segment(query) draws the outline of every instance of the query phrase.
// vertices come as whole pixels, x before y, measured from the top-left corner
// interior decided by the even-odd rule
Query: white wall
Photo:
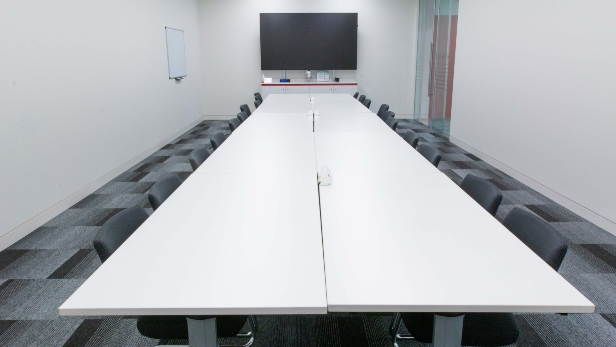
[[[482,153],[531,185],[596,224],[616,233],[616,163],[614,159],[616,122],[616,71],[614,64],[616,53],[616,3],[609,0],[565,1],[559,0],[527,0],[505,1],[483,0],[462,0],[460,4],[458,38],[453,94],[452,137]]]
[[[358,38],[358,71],[336,71],[336,77],[356,79],[359,83],[359,92],[372,100],[373,112],[384,102],[398,115],[411,115],[413,111],[417,17],[417,0],[358,0],[354,1],[332,0],[200,0],[201,40],[204,82],[204,102],[206,115],[233,115],[239,112],[239,105],[246,103],[253,109],[253,93],[260,91],[261,77],[264,72],[267,77],[282,78],[283,71],[260,71],[260,13],[347,12],[359,13]],[[287,78],[305,78],[305,71],[287,71]]]
[[[98,1],[66,0],[62,1],[3,0],[0,4],[0,149],[2,164],[0,184],[0,249],[61,211],[56,207],[70,204],[96,186],[102,184],[114,170],[143,156],[160,142],[202,117],[200,44],[197,0],[114,0]],[[168,79],[165,32],[165,25],[185,30],[188,77],[179,83]]]

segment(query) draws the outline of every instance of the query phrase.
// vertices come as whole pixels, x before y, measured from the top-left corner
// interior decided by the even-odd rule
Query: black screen
[[[260,13],[261,70],[357,70],[357,35],[358,13]]]

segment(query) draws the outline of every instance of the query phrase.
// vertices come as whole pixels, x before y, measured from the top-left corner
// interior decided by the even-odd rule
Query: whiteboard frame
[[[169,79],[173,79],[180,80],[187,76],[186,61],[185,41],[184,38],[184,30],[177,29],[169,27],[165,27],[166,45],[167,49],[168,67],[168,71]],[[172,76],[172,64],[170,56],[169,41],[169,31],[172,30],[177,31],[182,33],[183,59],[184,74],[177,76]]]

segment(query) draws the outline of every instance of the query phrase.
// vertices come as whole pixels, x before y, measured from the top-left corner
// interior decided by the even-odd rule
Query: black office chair
[[[148,199],[153,209],[156,210],[183,182],[179,176],[175,174],[171,174],[170,176],[166,178],[155,183],[150,189],[148,193]]]
[[[256,109],[261,105],[262,101],[260,100],[256,100],[254,101],[255,109]]]
[[[371,103],[371,99],[366,99],[363,101],[363,105],[367,108],[370,108]]]
[[[352,96],[356,99],[358,99],[359,93],[357,92]]]
[[[210,142],[214,151],[215,150],[226,140],[226,138],[223,132],[217,132],[210,138]]]
[[[541,218],[516,206],[507,215],[502,224],[507,228],[557,272],[568,250],[567,242],[551,225]],[[463,328],[462,345],[469,346],[503,346],[515,343],[519,336],[519,328],[513,314],[507,313],[466,313],[464,319]],[[391,335],[393,330],[397,331],[396,323],[399,324],[400,317],[415,340],[419,342],[430,343],[432,339],[434,313],[403,313],[394,316],[390,330]],[[394,344],[399,335],[393,336]]]
[[[258,100],[262,102],[263,100],[261,94],[257,92],[258,93],[254,93],[255,100]]]
[[[185,340],[189,338],[187,322],[185,316],[142,316],[137,318],[137,329],[142,335],[153,339],[168,340]],[[256,318],[252,316],[191,316],[190,318],[202,320],[203,319],[216,318],[217,336],[224,338],[232,338],[236,337],[251,338],[248,342],[242,345],[220,345],[220,347],[246,347],[251,346],[254,342],[254,338],[258,331],[258,327],[256,323]],[[240,333],[247,320],[251,329],[248,333]]]
[[[567,252],[568,248],[566,240],[547,222],[541,218],[533,214],[518,207],[514,207],[507,215],[503,221],[503,225],[508,229],[555,270],[558,270]]]
[[[520,332],[515,316],[510,313],[464,313],[462,338],[461,345],[466,346],[504,346],[512,344],[518,340]],[[397,339],[412,339],[419,342],[426,343],[433,343],[434,313],[403,313],[394,315],[390,329],[390,334],[392,335],[394,346],[397,346]],[[397,332],[401,320],[405,324],[411,335],[398,335]]]
[[[119,213],[110,219],[101,227],[96,236],[93,243],[101,262],[105,262],[147,219],[148,215],[144,208],[140,206],[135,206]],[[155,339],[188,339],[187,321],[185,316],[142,316],[137,318],[137,329],[144,336]],[[251,345],[258,330],[255,316],[205,316],[193,318],[205,319],[217,317],[217,332],[220,337],[245,337],[251,339],[242,347],[247,347]],[[240,333],[247,320],[251,328],[251,332],[240,334]]]
[[[233,118],[228,122],[229,126],[229,127],[232,132],[236,130],[242,122],[241,120],[237,118]]]
[[[240,111],[246,113],[247,116],[250,116],[251,114],[251,112],[247,104],[244,104],[240,106]]]
[[[480,205],[487,211],[494,216],[495,216],[502,200],[502,193],[494,184],[485,179],[469,174],[467,174],[459,186]]]
[[[143,207],[139,206],[135,206],[122,211],[111,218],[100,228],[95,237],[93,243],[94,248],[103,264],[135,231],[149,216]]]
[[[429,161],[436,167],[438,167],[438,165],[441,159],[441,156],[438,150],[431,146],[426,144],[422,144],[417,147],[417,151]]]
[[[366,98],[366,96],[365,95],[361,95],[358,100],[359,102],[363,103],[363,102]]]
[[[419,135],[413,131],[411,130],[409,130],[404,134],[403,139],[408,143],[414,148],[416,148],[418,144],[419,139]]]
[[[383,121],[387,121],[387,119],[394,117],[395,119],[395,113],[392,111],[388,111],[390,110],[383,112],[381,118]]]
[[[383,113],[389,110],[389,105],[385,104],[382,104],[379,109],[377,113],[377,117],[378,115],[381,119],[383,117]]]
[[[393,117],[389,117],[386,122],[386,123],[391,129],[395,131],[397,127],[398,123],[398,121]]]
[[[209,150],[205,147],[200,147],[194,150],[193,150],[189,156],[189,161],[194,172],[207,158],[208,158],[210,154]],[[235,119],[232,120],[236,120],[239,125],[239,120]]]
[[[248,116],[245,112],[241,112],[237,114],[237,119],[238,119],[243,123],[248,117]]]

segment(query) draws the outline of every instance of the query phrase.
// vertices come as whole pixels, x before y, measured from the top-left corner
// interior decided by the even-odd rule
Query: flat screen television
[[[357,70],[357,37],[358,13],[260,13],[261,70]]]

